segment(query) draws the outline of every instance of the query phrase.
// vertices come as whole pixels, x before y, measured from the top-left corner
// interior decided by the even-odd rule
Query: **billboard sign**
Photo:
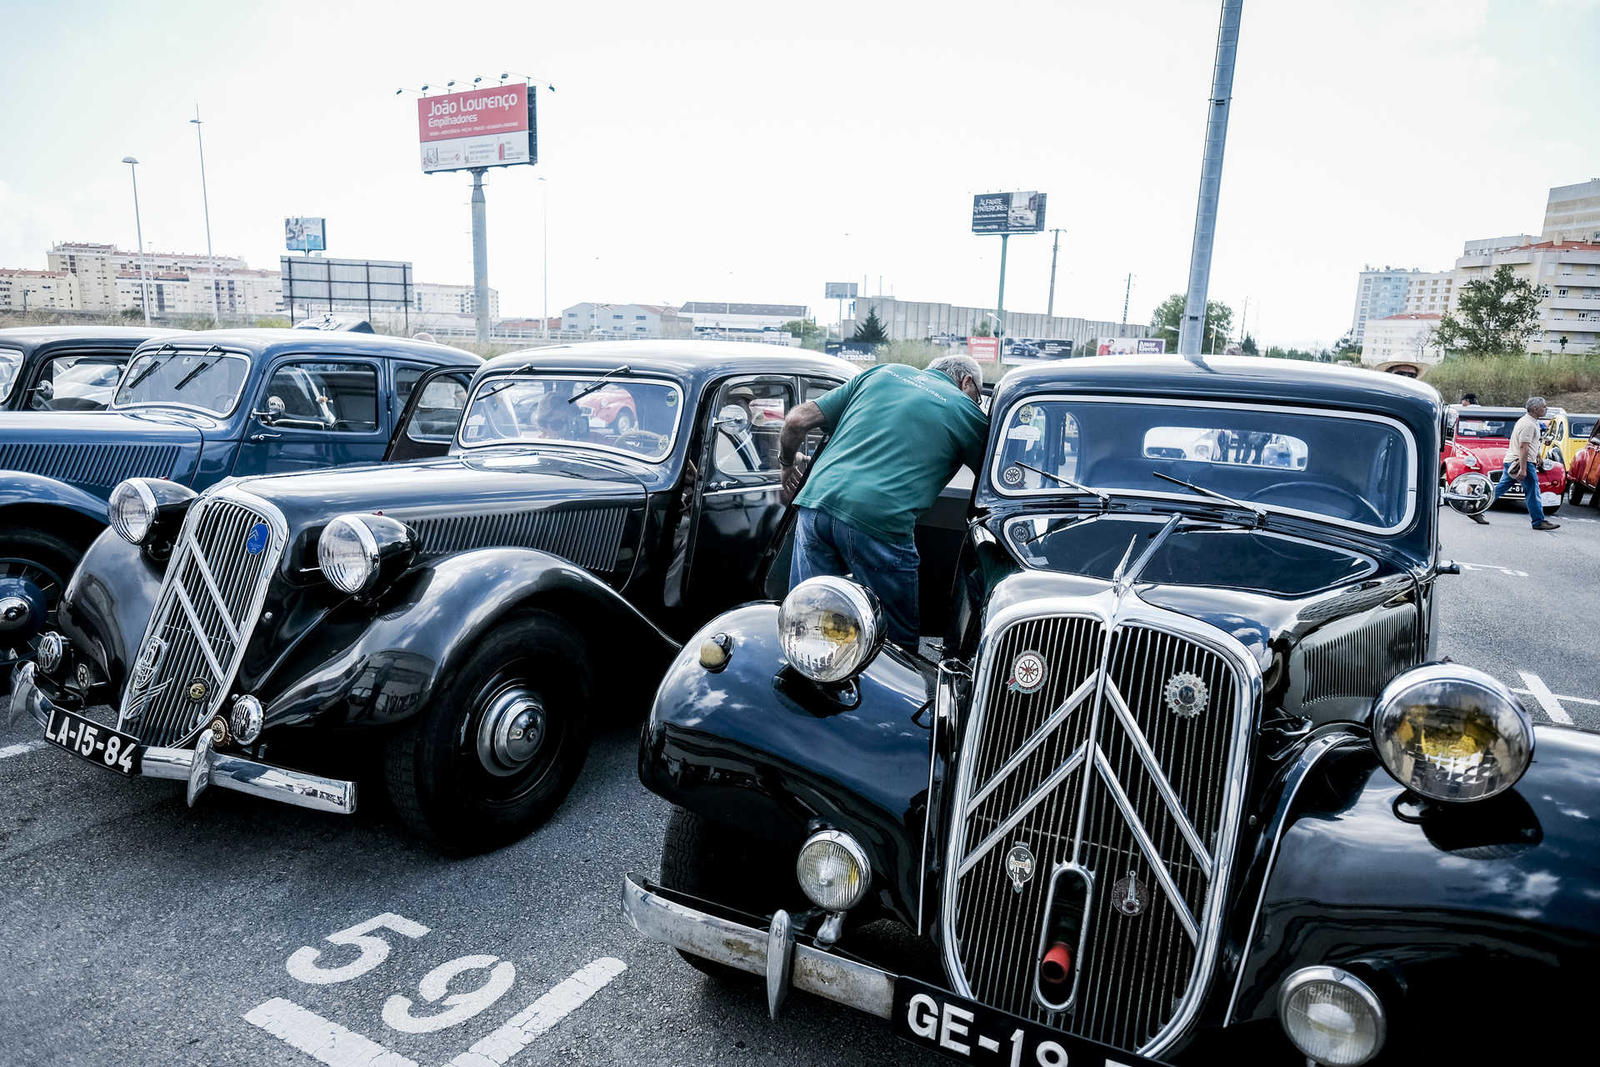
[[[973,202],[972,232],[978,234],[1038,233],[1045,229],[1046,206],[1046,194],[1028,191],[1020,192],[975,195]]]
[[[858,285],[854,282],[826,282],[825,287],[825,299],[855,299],[858,294]]]
[[[534,87],[522,83],[419,98],[418,103],[418,128],[423,172],[427,173],[473,168],[536,163],[537,155]]]
[[[824,345],[825,354],[836,356],[854,362],[872,363],[876,361],[877,344],[868,342],[843,342],[827,341]]]
[[[968,354],[974,359],[980,362],[993,363],[998,363],[999,339],[994,337],[980,337],[974,336],[968,338],[967,343]]]
[[[291,318],[343,311],[361,312],[369,320],[378,314],[401,315],[409,327],[409,313],[414,291],[411,262],[281,256],[280,261],[283,296]]]
[[[1096,355],[1161,354],[1165,353],[1165,338],[1132,338],[1103,337],[1098,339]]]
[[[1041,360],[1063,359],[1072,357],[1074,344],[1070,339],[1005,338],[1002,362],[1010,364]]]
[[[285,219],[285,231],[286,249],[293,251],[322,251],[326,250],[325,229],[325,217],[290,217]]]

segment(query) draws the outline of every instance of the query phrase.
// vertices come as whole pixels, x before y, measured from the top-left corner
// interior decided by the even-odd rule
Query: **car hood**
[[[0,469],[19,470],[59,480],[105,495],[119,482],[130,477],[158,477],[191,484],[205,437],[205,428],[195,422],[165,419],[153,414],[113,412],[0,412]]]

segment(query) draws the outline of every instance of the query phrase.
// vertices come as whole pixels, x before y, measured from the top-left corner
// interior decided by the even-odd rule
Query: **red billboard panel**
[[[420,98],[417,102],[422,167],[425,172],[532,163],[536,162],[535,89],[522,83]]]
[[[982,362],[994,363],[998,361],[999,339],[994,337],[980,337],[974,336],[967,339],[968,354],[977,361]]]

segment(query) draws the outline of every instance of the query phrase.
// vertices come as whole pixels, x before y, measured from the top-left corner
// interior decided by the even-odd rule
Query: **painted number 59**
[[[318,962],[325,950],[307,946],[299,947],[286,961],[286,969],[293,978],[308,984],[334,984],[357,978],[374,969],[388,957],[392,947],[384,937],[374,936],[373,931],[385,929],[415,940],[429,933],[428,927],[394,913],[384,913],[343,930],[328,935],[325,940],[337,946],[354,946],[358,951],[356,958],[338,966],[324,966]]]

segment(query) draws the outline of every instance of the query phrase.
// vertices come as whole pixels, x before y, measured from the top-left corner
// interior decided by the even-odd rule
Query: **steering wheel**
[[[1251,495],[1255,502],[1262,502],[1262,497],[1280,491],[1300,492],[1309,491],[1321,491],[1335,495],[1365,510],[1376,523],[1383,524],[1383,517],[1376,507],[1363,497],[1348,488],[1324,481],[1282,481],[1265,486]]]
[[[667,439],[664,435],[647,430],[635,427],[617,435],[615,442],[617,447],[646,454],[652,454],[660,449]]]

